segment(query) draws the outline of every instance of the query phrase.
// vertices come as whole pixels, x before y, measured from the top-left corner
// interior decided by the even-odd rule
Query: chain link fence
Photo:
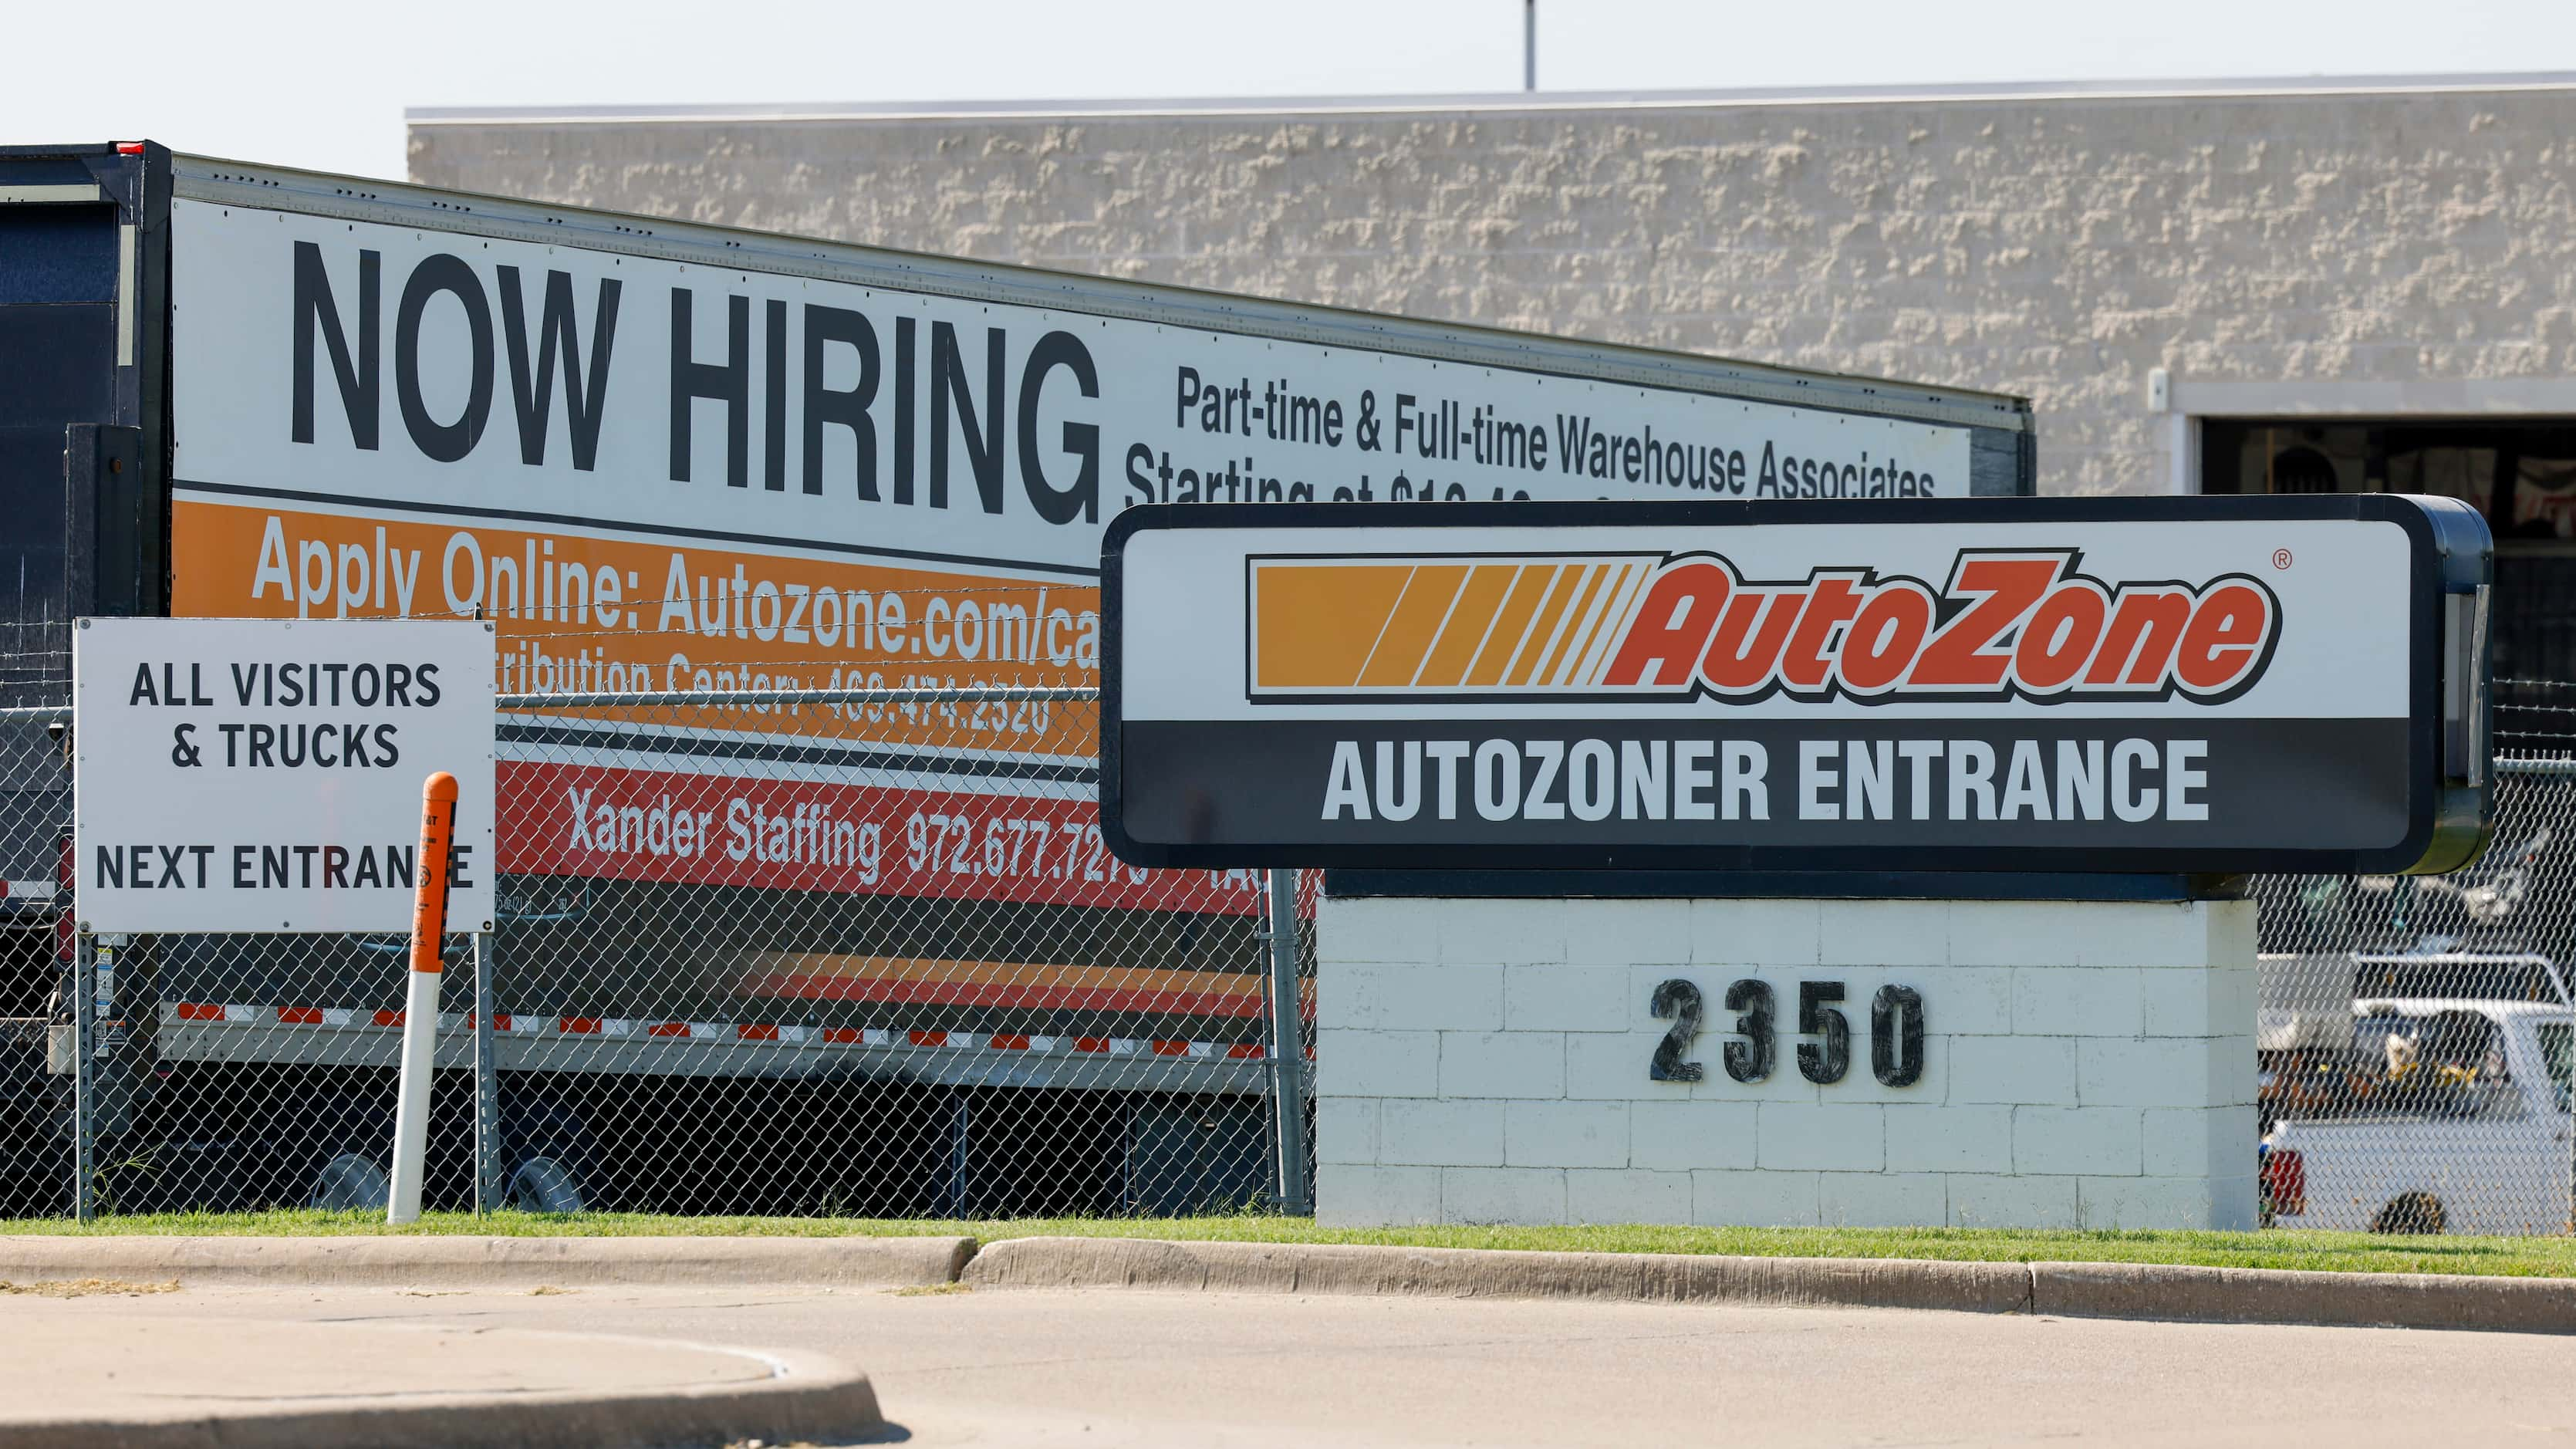
[[[529,669],[549,690],[503,696],[497,920],[450,938],[427,1199],[431,1206],[821,1215],[1174,1214],[1304,1204],[1313,876],[1136,870],[1107,854],[1092,814],[1097,704],[1081,683],[871,677],[820,688],[742,668],[671,693]],[[400,937],[182,936],[96,941],[84,994],[68,913],[67,656],[56,628],[0,652],[0,1211],[10,1215],[381,1205],[386,1189],[405,948]],[[2266,1218],[2285,1227],[2550,1234],[2570,1230],[2570,1014],[2565,963],[2576,953],[2576,684],[2499,682],[2496,844],[2472,869],[2442,878],[2261,877],[2258,1048]],[[1292,979],[1297,1032],[1277,1034],[1273,1004]],[[91,1157],[77,1156],[83,1060]]]
[[[2264,1213],[2278,1225],[2354,1231],[2537,1234],[2570,1232],[2576,1144],[2571,1142],[2570,1077],[2576,1015],[2570,1008],[2568,964],[2576,955],[2576,684],[2509,678],[2496,681],[2495,837],[2487,853],[2467,870],[2440,877],[2267,876],[2256,879],[2260,942],[2257,1038]]]
[[[686,688],[505,693],[498,727],[497,916],[449,939],[426,1197],[429,1206],[859,1216],[1203,1213],[1305,1203],[1310,950],[1270,929],[1275,910],[1303,915],[1293,873],[1141,871],[1107,853],[1093,813],[1098,705],[1088,685],[907,679],[804,688],[788,673],[731,666]],[[29,899],[12,924],[10,1213],[380,1206],[386,1197],[407,941],[402,936],[72,936],[60,906],[69,802],[58,702],[2,715],[11,786],[0,846]],[[262,859],[262,870],[343,872],[353,886],[409,861]],[[522,639],[521,675],[546,683],[545,642]]]
[[[64,1062],[70,1047],[62,990],[70,938],[58,888],[70,822],[69,776],[55,731],[71,690],[68,634],[61,624],[0,624],[0,1215],[67,1215],[74,1206],[70,1149],[71,1081],[49,1069]]]

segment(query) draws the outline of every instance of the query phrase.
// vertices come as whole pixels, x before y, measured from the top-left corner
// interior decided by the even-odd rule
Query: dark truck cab
[[[68,699],[68,621],[82,614],[154,614],[166,609],[161,543],[166,533],[169,442],[165,420],[169,154],[144,142],[76,150],[0,147],[0,516],[8,520],[0,607],[0,705],[60,704]],[[23,862],[3,856],[13,880]],[[26,788],[13,774],[5,788]]]
[[[0,1212],[61,1211],[69,1195],[70,1078],[68,1021],[69,897],[59,873],[71,813],[65,749],[70,688],[69,621],[80,616],[165,613],[169,443],[165,413],[169,152],[143,142],[74,148],[0,147]],[[111,1129],[147,1060],[130,1034],[101,1054],[101,1127]],[[140,1000],[144,981],[117,982]]]

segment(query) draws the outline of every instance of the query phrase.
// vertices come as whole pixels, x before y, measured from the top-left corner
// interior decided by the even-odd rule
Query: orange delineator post
[[[430,775],[424,785],[423,815],[416,863],[415,908],[410,950],[410,969],[414,972],[441,973],[440,941],[444,933],[458,784],[453,775],[443,771]]]
[[[415,1221],[420,1213],[428,1115],[443,964],[439,953],[445,926],[458,783],[453,775],[441,770],[425,781],[419,844],[415,859],[415,907],[410,949],[388,1213],[388,1222],[398,1225]]]

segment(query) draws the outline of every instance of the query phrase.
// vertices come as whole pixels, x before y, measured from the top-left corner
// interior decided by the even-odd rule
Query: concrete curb
[[[720,1286],[742,1284],[872,1287],[922,1286],[953,1282],[976,1249],[975,1239],[955,1236],[867,1238],[346,1236],[298,1237],[0,1236],[0,1279],[17,1282],[93,1278],[181,1282],[194,1285],[267,1284],[470,1287],[497,1284],[580,1286]]]
[[[881,1431],[886,1425],[867,1375],[814,1353],[724,1350],[769,1362],[774,1375],[765,1383],[638,1393],[535,1393],[466,1398],[431,1405],[388,1400],[269,1410],[254,1408],[188,1417],[98,1417],[55,1420],[0,1420],[0,1449],[299,1449],[318,1444],[365,1444],[374,1449],[448,1449],[452,1446],[509,1446],[513,1449],[590,1449],[603,1444],[646,1446],[732,1443],[744,1440],[846,1442]]]
[[[1025,1238],[985,1245],[967,1264],[960,1280],[978,1288],[1119,1287],[1191,1291],[1579,1298],[1605,1301],[1915,1308],[2179,1321],[2576,1333],[2576,1280],[2315,1272],[2132,1264],[1986,1263],[1933,1260],[1726,1257],[1073,1238]]]
[[[1608,1301],[1922,1308],[1977,1312],[2022,1312],[2030,1302],[2029,1276],[2021,1264],[1813,1258],[1775,1258],[1078,1238],[1024,1238],[988,1244],[967,1264],[961,1281],[978,1288],[1117,1287],[1202,1291],[1585,1299]]]
[[[0,1281],[107,1278],[214,1285],[471,1286],[723,1286],[743,1284],[868,1287],[928,1286],[956,1282],[988,1289],[1110,1287],[1213,1292],[1354,1294],[1908,1308],[2184,1321],[2576,1333],[2576,1280],[2319,1272],[2129,1264],[1700,1256],[1100,1238],[1025,1237],[982,1246],[967,1236],[864,1238],[172,1237],[63,1235],[0,1237]]]
[[[2329,1272],[2163,1265],[2033,1262],[2033,1311],[2044,1314],[2201,1322],[2313,1324],[2576,1334],[2576,1280]]]

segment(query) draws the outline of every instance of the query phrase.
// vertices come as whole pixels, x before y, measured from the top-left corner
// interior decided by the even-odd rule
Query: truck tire
[[[318,1209],[381,1212],[390,1204],[390,1150],[393,1121],[391,1105],[365,1098],[334,1096],[316,1102],[308,1115],[286,1124],[292,1134],[278,1145],[278,1176],[273,1180],[288,1204]]]
[[[2374,1218],[2371,1231],[2377,1234],[2408,1235],[2441,1235],[2447,1231],[2447,1213],[2441,1200],[2431,1192],[2409,1191],[2392,1198]]]
[[[542,1099],[521,1099],[506,1106],[503,1114],[502,1151],[508,1173],[502,1200],[510,1208],[533,1213],[561,1214],[587,1211],[596,1182],[591,1133],[579,1112],[569,1103]]]
[[[390,1205],[390,1181],[387,1172],[368,1155],[345,1150],[327,1157],[316,1170],[308,1195],[307,1206],[318,1210],[382,1212]]]
[[[586,1211],[586,1204],[579,1180],[571,1169],[558,1159],[545,1156],[532,1156],[521,1162],[512,1174],[506,1194],[507,1206],[523,1212],[547,1214],[570,1214]]]

